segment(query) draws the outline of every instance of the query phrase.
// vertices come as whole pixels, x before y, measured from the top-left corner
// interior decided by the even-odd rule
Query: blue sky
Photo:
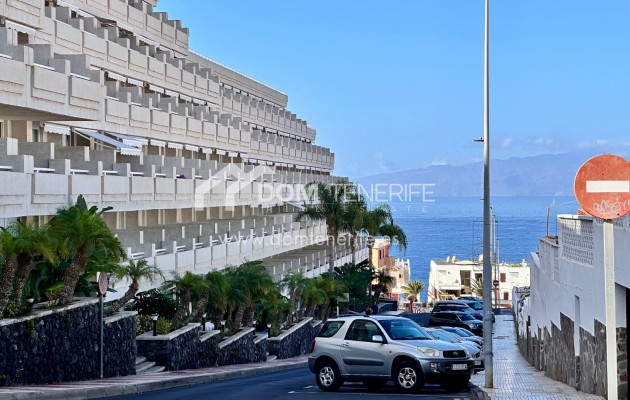
[[[289,109],[317,130],[316,143],[331,148],[336,155],[335,174],[356,177],[441,164],[461,164],[482,159],[482,146],[472,141],[483,134],[483,0],[284,0],[262,1],[159,0],[158,11],[165,11],[191,29],[190,48],[289,94]],[[541,0],[493,1],[491,5],[491,154],[495,158],[584,150],[624,154],[630,149],[630,1]]]

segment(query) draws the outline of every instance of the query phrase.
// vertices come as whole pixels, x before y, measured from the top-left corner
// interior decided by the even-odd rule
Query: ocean
[[[403,227],[408,239],[408,247],[405,252],[393,246],[391,253],[394,257],[409,259],[411,266],[411,276],[413,280],[421,280],[425,282],[425,288],[420,297],[425,300],[428,286],[430,259],[444,260],[448,257],[460,259],[475,259],[482,253],[483,201],[475,196],[463,198],[435,198],[434,202],[420,203],[389,203],[393,210],[395,223]],[[530,261],[530,253],[537,250],[538,239],[546,234],[547,225],[546,220],[547,207],[554,205],[550,210],[549,235],[556,235],[556,214],[573,214],[578,210],[579,206],[573,197],[495,197],[491,199],[498,241],[499,261],[511,262]]]

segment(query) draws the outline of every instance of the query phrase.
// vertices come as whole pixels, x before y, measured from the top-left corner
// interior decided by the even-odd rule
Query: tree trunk
[[[328,271],[329,273],[333,273],[334,271],[335,257],[334,253],[335,251],[335,242],[333,238],[329,236],[329,250],[328,259],[329,267]]]
[[[193,308],[192,312],[189,319],[189,322],[202,322],[202,317],[207,307],[210,295],[209,294],[209,289],[206,288]]]
[[[15,298],[16,304],[21,305],[22,303],[23,290],[26,282],[34,266],[33,262],[33,258],[31,254],[27,253],[21,253],[17,258],[18,265],[16,270],[15,275],[13,282],[13,287]]]
[[[2,275],[0,279],[0,319],[4,318],[3,317],[4,311],[9,301],[12,288],[13,279],[14,273],[14,266],[12,261],[10,257],[8,257],[4,264]]]
[[[245,310],[245,307],[241,305],[238,308],[235,315],[234,320],[233,330],[234,332],[240,329],[242,323]]]
[[[250,326],[253,322],[253,318],[255,310],[255,306],[253,305],[249,305],[249,306],[245,308],[243,316],[243,326],[246,327]]]
[[[77,283],[84,270],[87,261],[86,250],[85,246],[81,246],[77,251],[72,260],[70,267],[63,272],[62,279],[64,285],[60,296],[58,300],[58,305],[63,305],[72,301]]]
[[[123,296],[123,297],[113,303],[107,311],[108,316],[114,315],[123,306],[134,298],[136,294],[139,289],[139,283],[133,280],[129,288]]]
[[[186,313],[188,309],[190,301],[190,292],[186,290],[181,297],[179,305],[174,316],[172,320],[171,330],[175,330],[183,327],[186,321]]]
[[[357,264],[357,259],[356,255],[357,249],[357,234],[352,232],[350,241],[351,241],[352,260],[352,264],[355,265]]]

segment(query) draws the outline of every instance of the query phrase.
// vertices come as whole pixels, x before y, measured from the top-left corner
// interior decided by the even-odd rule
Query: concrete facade
[[[531,285],[526,294],[515,299],[516,322],[522,353],[537,367],[554,379],[562,381],[582,391],[607,396],[607,366],[611,364],[606,352],[606,307],[604,302],[603,239],[603,221],[589,216],[558,215],[558,237],[540,238],[538,251],[531,254]],[[616,336],[616,354],[618,398],[628,398],[627,375],[627,291],[630,286],[629,271],[630,220],[626,216],[614,221],[614,248]],[[564,357],[556,359],[547,351],[554,348],[563,348]]]
[[[327,270],[326,224],[316,221],[293,222],[301,202],[307,199],[303,186],[312,181],[333,183],[339,180],[331,175],[335,158],[330,149],[315,145],[316,132],[306,121],[287,109],[289,96],[189,49],[187,28],[163,12],[155,12],[156,0],[70,0],[64,1],[0,0],[0,186],[0,227],[17,218],[35,218],[44,224],[58,208],[70,204],[81,193],[90,204],[115,208],[104,217],[120,239],[131,259],[144,258],[166,271],[201,273],[250,260],[262,260],[277,280],[298,270],[311,277]],[[336,266],[352,260],[349,246],[337,246]],[[368,259],[366,244],[360,242],[357,260]],[[141,290],[150,288],[145,282]]]

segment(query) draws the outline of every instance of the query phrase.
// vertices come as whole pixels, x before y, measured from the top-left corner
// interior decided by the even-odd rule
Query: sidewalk
[[[572,400],[601,400],[605,398],[578,391],[572,387],[544,376],[543,372],[535,370],[520,353],[517,345],[512,315],[496,315],[495,331],[493,336],[494,358],[494,389],[484,389],[485,377],[484,371],[473,376],[471,382],[479,388],[473,388],[473,393],[477,394],[477,398],[489,398],[493,400],[505,399],[518,400],[541,400],[545,399]]]
[[[14,387],[0,387],[0,400],[30,400],[37,399],[72,400],[89,399],[138,393],[213,382],[227,379],[252,376],[295,368],[307,368],[307,356],[302,356],[289,359],[271,361],[264,363],[225,366],[212,368],[143,374],[99,380],[34,386]]]

